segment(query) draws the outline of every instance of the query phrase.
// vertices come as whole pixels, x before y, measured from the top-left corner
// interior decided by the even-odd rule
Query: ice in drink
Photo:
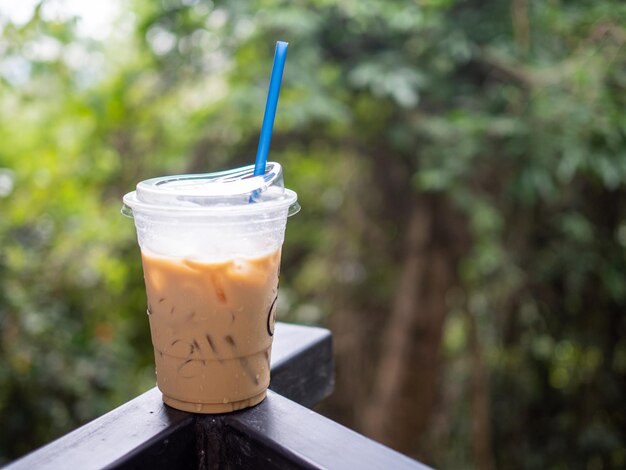
[[[269,383],[269,364],[278,292],[278,276],[280,261],[280,250],[261,257],[247,259],[241,258],[217,263],[205,262],[189,259],[176,259],[158,256],[142,251],[142,257],[148,301],[148,312],[157,369],[157,382],[166,403],[183,410],[204,413],[227,412],[254,405],[263,399]]]

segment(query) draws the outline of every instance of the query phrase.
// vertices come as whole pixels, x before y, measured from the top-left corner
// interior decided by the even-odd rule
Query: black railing
[[[220,415],[202,415],[183,412],[164,406],[158,389],[154,388],[114,410],[8,465],[6,470],[37,469],[62,469],[79,470],[95,468],[126,469],[261,469],[269,468],[388,469],[423,469],[427,467],[326,418],[308,409],[333,391],[333,369],[331,333],[321,328],[277,324],[272,355],[272,377],[267,399],[251,409]]]

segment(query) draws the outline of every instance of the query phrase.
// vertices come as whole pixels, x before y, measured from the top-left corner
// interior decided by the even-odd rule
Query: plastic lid
[[[288,207],[290,217],[300,210],[296,193],[284,187],[281,164],[268,161],[265,174],[261,176],[254,176],[254,165],[215,173],[179,175],[154,178],[143,181],[138,184],[135,191],[124,195],[122,213],[129,217],[133,217],[133,211],[169,213],[184,213],[188,212],[198,215],[209,212],[260,212]]]

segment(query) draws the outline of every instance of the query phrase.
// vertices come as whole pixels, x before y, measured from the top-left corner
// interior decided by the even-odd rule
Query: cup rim
[[[135,213],[155,215],[184,217],[187,216],[204,216],[245,215],[263,213],[284,209],[288,209],[288,216],[294,215],[300,211],[300,206],[297,200],[297,194],[292,190],[285,188],[283,194],[278,198],[270,200],[254,202],[246,205],[224,205],[202,206],[175,206],[163,204],[159,204],[147,203],[138,199],[136,191],[128,192],[123,198],[122,214],[132,219]]]
[[[249,215],[274,211],[288,208],[288,217],[299,211],[296,192],[284,188],[281,164],[275,162],[267,162],[265,174],[258,176],[254,176],[254,164],[228,170],[210,173],[173,175],[147,179],[138,183],[135,191],[127,193],[123,198],[122,214],[132,218],[134,213],[168,216],[202,216]]]

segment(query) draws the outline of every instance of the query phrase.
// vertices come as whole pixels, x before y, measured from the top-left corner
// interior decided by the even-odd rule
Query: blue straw
[[[277,106],[284,67],[287,51],[288,43],[279,40],[276,44],[275,53],[270,82],[261,132],[255,163],[254,176],[261,176],[265,174],[266,164],[271,140],[272,132]]]

